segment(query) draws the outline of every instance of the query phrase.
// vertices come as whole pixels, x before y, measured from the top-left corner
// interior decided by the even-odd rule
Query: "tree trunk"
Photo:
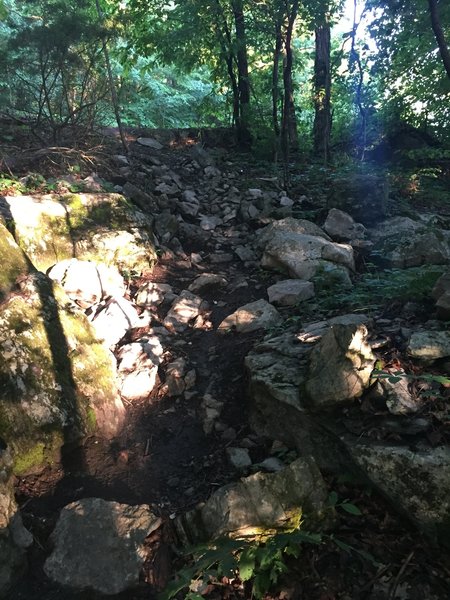
[[[288,18],[285,42],[285,52],[283,72],[284,97],[281,136],[281,143],[285,172],[285,184],[288,184],[288,170],[289,154],[291,149],[298,150],[298,138],[296,122],[295,107],[293,97],[292,70],[293,65],[292,38],[293,30],[298,11],[298,0],[294,0]]]
[[[438,11],[438,4],[437,0],[428,0],[430,14],[433,31],[436,38],[443,63],[448,76],[450,79],[450,52],[445,39],[444,33],[442,28]]]
[[[107,71],[112,103],[115,116],[118,127],[122,145],[126,154],[128,153],[128,147],[120,115],[119,104],[110,61],[106,40],[103,43],[103,52]],[[96,0],[96,7],[99,19],[103,22],[103,14],[100,5],[99,0]]]
[[[326,22],[316,28],[315,33],[315,53],[314,76],[314,93],[315,115],[313,130],[314,152],[319,156],[327,163],[329,156],[329,151],[331,124],[331,105],[330,101],[331,91],[331,81],[330,58],[331,47],[330,36],[330,25]]]
[[[237,124],[237,132],[238,142],[241,147],[245,149],[249,149],[251,145],[251,137],[249,125],[250,105],[250,89],[248,65],[246,34],[245,21],[243,9],[243,0],[232,0],[231,4],[234,18],[236,35],[238,76],[239,100],[239,106],[240,110],[239,121]]]
[[[282,25],[281,19],[277,17],[275,28],[275,45],[273,57],[272,80],[272,118],[275,137],[278,139],[280,132],[280,128],[278,116],[278,112],[279,92],[278,88],[279,78],[279,70],[280,58],[282,47],[282,33],[281,29]]]

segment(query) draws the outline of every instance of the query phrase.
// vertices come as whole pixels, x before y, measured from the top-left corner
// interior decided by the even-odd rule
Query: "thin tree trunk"
[[[285,53],[283,71],[284,97],[281,136],[281,143],[285,174],[285,184],[287,187],[289,178],[288,175],[289,155],[291,149],[298,149],[298,139],[295,112],[295,107],[293,99],[292,69],[293,65],[292,40],[293,30],[298,11],[298,0],[294,0],[289,14],[285,42]]]
[[[221,5],[219,0],[216,0],[217,14],[218,18],[216,22],[216,30],[224,59],[227,67],[227,71],[232,91],[233,99],[233,125],[237,131],[240,121],[240,98],[238,80],[235,71],[235,64],[237,60],[233,50],[233,46],[231,32]]]
[[[125,153],[128,153],[128,148],[120,115],[118,98],[113,76],[107,45],[105,40],[102,48],[105,60],[112,103],[115,116],[118,127],[121,140]],[[96,6],[99,19],[103,22],[103,14],[100,5],[99,0],[96,0]]]
[[[282,47],[282,33],[281,29],[282,25],[281,19],[278,17],[275,25],[275,46],[273,56],[272,81],[272,118],[275,137],[278,139],[280,132],[280,128],[278,116],[278,110],[279,92],[278,88],[279,78],[279,66]]]
[[[445,39],[444,33],[442,28],[438,11],[438,4],[437,0],[428,0],[430,14],[433,31],[436,38],[443,63],[448,76],[450,79],[450,52]]]
[[[326,165],[329,158],[329,151],[331,124],[331,78],[330,57],[331,47],[329,23],[326,22],[316,28],[315,33],[315,54],[314,77],[314,93],[315,115],[313,130],[314,152],[323,159]]]
[[[237,50],[238,81],[239,93],[240,117],[237,129],[238,141],[240,146],[247,149],[251,146],[251,137],[249,125],[250,107],[250,89],[247,50],[245,21],[242,0],[232,0],[231,4],[234,18],[236,34]]]

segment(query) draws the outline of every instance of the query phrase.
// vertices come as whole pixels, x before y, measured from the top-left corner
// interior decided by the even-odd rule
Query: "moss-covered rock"
[[[357,174],[334,178],[330,194],[327,200],[327,208],[336,208],[348,213],[357,221],[369,226],[385,218],[389,190],[388,183],[385,177],[377,175],[357,173]]]
[[[2,223],[0,223],[0,262],[1,266],[0,273],[0,301],[3,300],[16,284],[17,278],[22,274],[27,273],[28,269],[28,265],[25,256],[15,242],[14,238]]]
[[[26,549],[32,542],[32,535],[24,528],[14,496],[13,482],[11,476],[13,461],[9,448],[0,440],[0,598],[6,598],[8,590],[21,575],[26,567]]]
[[[118,194],[95,193],[97,194],[82,194],[5,197],[2,202],[3,221],[14,234],[20,246],[37,269],[44,271],[59,261],[70,258],[76,258],[101,262],[118,267],[125,274],[133,273],[137,274],[151,270],[156,260],[156,254],[153,242],[152,220],[128,203],[124,197]]]
[[[62,445],[94,431],[109,437],[116,433],[122,422],[124,410],[118,394],[114,358],[96,337],[86,317],[71,305],[62,289],[41,273],[34,272],[21,281],[20,291],[0,306],[0,437],[12,451],[15,474],[23,474],[42,467],[56,458]]]
[[[290,531],[298,528],[305,513],[309,523],[319,528],[327,528],[333,519],[333,512],[326,504],[328,493],[325,483],[317,466],[313,459],[304,457],[298,459],[276,473],[255,473],[234,483],[226,485],[219,489],[203,504],[186,514],[175,522],[182,539],[194,543],[202,542],[228,535],[236,537],[273,534],[277,531]]]

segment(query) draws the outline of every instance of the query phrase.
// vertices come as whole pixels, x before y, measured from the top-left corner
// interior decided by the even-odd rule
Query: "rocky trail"
[[[220,149],[208,150],[189,139],[144,136],[132,138],[129,157],[114,155],[115,174],[107,179],[129,199],[124,208],[98,177],[58,179],[52,194],[67,194],[75,184],[80,188],[61,213],[71,226],[68,244],[78,251],[66,257],[54,237],[63,235],[55,200],[45,200],[51,219],[52,252],[41,258],[23,209],[26,196],[4,196],[0,211],[34,265],[63,287],[76,311],[83,310],[95,332],[114,353],[121,404],[113,408],[103,400],[94,407],[97,429],[81,436],[64,434],[61,460],[14,471],[15,499],[29,538],[11,547],[21,547],[1,576],[15,580],[4,597],[13,600],[68,598],[151,598],[168,583],[180,561],[181,541],[199,542],[229,533],[293,526],[303,508],[309,528],[336,532],[319,546],[308,546],[271,598],[325,600],[449,598],[450,556],[430,541],[445,541],[450,511],[448,380],[450,354],[449,309],[450,220],[449,216],[391,214],[384,180],[378,175],[356,175],[308,195],[306,181],[299,177],[287,194],[276,175]],[[381,264],[420,280],[424,266],[434,294],[371,305],[354,293],[371,257],[382,258]],[[248,586],[237,578],[223,578],[199,591],[204,598],[251,598]],[[107,530],[116,529],[120,543],[122,522],[137,537],[133,551],[108,538]],[[114,259],[110,260],[104,229],[114,232]],[[22,567],[26,546],[29,570],[18,580],[10,572]],[[156,252],[141,231],[150,225],[156,237]],[[100,220],[102,229],[97,236],[85,232]],[[143,270],[142,252],[156,265]],[[113,207],[106,220],[100,198]],[[346,502],[358,511],[339,508]],[[22,293],[34,294],[22,283]],[[377,292],[389,296],[388,286]],[[373,368],[384,372],[377,380]]]

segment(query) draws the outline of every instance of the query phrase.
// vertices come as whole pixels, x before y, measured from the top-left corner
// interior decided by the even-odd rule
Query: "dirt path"
[[[178,295],[204,272],[222,276],[227,283],[199,294],[205,302],[200,325],[188,327],[184,332],[164,337],[165,360],[161,366],[157,385],[148,400],[127,404],[127,420],[121,435],[110,443],[94,437],[85,440],[81,447],[67,449],[62,464],[17,481],[17,495],[26,525],[37,540],[32,551],[30,574],[11,595],[11,600],[95,599],[92,593],[68,595],[47,582],[42,570],[43,559],[48,549],[48,536],[62,507],[81,498],[96,497],[131,504],[148,504],[167,521],[205,500],[219,487],[241,475],[229,462],[226,449],[233,445],[249,448],[252,461],[257,463],[269,454],[271,442],[254,436],[248,425],[248,405],[244,357],[264,332],[219,334],[216,329],[224,318],[246,303],[266,297],[266,288],[278,278],[274,275],[262,275],[254,261],[241,261],[236,254],[236,247],[246,245],[253,236],[253,228],[247,224],[235,226],[224,223],[213,228],[207,242],[186,238],[181,240],[181,251],[175,242],[163,255],[148,281],[169,284]],[[358,487],[359,501],[369,507],[364,526],[348,517],[340,522],[341,533],[364,547],[374,544],[381,548],[387,546],[393,574],[397,573],[400,586],[403,566],[411,548],[415,548],[411,581],[417,584],[417,598],[441,599],[445,568],[440,565],[436,576],[424,577],[420,575],[421,561],[431,565],[436,559],[417,534],[395,517],[381,498],[375,498]],[[369,598],[364,587],[371,578],[379,582],[379,595],[370,595],[371,600],[399,599],[391,583],[385,583],[376,566],[352,562],[346,553],[329,547],[319,551],[311,551],[293,580],[302,581],[306,595],[285,597],[313,600],[352,600]],[[213,211],[223,200],[226,175],[222,175],[218,183],[212,176],[209,190],[205,181],[198,182],[198,171],[189,169],[192,156],[186,151],[163,148],[153,166],[166,168],[167,178],[173,172],[183,180],[183,188],[192,186],[201,199],[201,210],[205,212],[210,203],[209,217],[218,213]],[[165,386],[166,365],[179,358],[185,359],[188,370],[195,370],[195,384],[185,394],[170,397]],[[223,407],[210,432],[205,433],[205,398],[208,394]],[[142,588],[119,596],[121,600],[151,598],[153,588],[143,582]],[[159,574],[150,568],[146,576],[160,583],[166,580],[170,572],[170,560],[168,552]],[[229,185],[241,188],[241,169],[234,163],[227,163],[224,168],[233,172],[234,178]],[[153,313],[152,327],[160,327],[167,312],[166,304]],[[348,492],[347,484],[334,481],[332,485],[344,495]],[[244,598],[242,589],[239,595],[220,596],[212,594],[211,598]],[[217,254],[231,257],[224,262],[216,261]],[[323,589],[336,589],[336,595],[328,595]],[[276,190],[272,181],[264,184],[269,189]],[[260,171],[251,175],[255,180],[262,175]],[[185,216],[184,220],[190,225],[194,219]]]

